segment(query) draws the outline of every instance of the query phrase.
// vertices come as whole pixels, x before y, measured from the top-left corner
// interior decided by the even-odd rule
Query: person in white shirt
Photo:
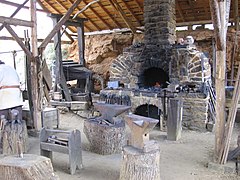
[[[6,119],[9,119],[10,118],[10,114],[9,112],[13,109],[15,109],[19,111],[18,118],[18,120],[22,120],[22,107],[23,103],[22,96],[20,88],[20,82],[19,77],[16,71],[13,67],[7,65],[3,62],[0,59],[0,116],[3,115],[4,115]]]

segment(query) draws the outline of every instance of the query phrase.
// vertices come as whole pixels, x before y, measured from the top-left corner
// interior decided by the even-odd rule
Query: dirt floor
[[[150,133],[150,138],[156,140],[159,144],[161,153],[160,166],[161,180],[216,180],[220,179],[225,180],[239,180],[240,176],[232,174],[226,174],[207,168],[208,162],[212,162],[212,159],[214,147],[214,133],[208,132],[199,132],[187,130],[182,130],[182,138],[176,142],[166,140],[166,132],[161,132],[156,128]],[[71,112],[69,112],[60,115],[60,129],[71,130],[75,128],[81,131],[83,151],[83,162],[84,168],[77,171],[75,175],[69,175],[68,155],[59,153],[53,153],[53,165],[55,173],[59,176],[61,180],[73,180],[77,179],[90,180],[115,180],[119,179],[119,174],[121,158],[121,154],[107,155],[100,155],[89,152],[89,143],[83,132],[83,123],[85,119]],[[30,137],[30,148],[29,153],[35,154],[39,154],[39,140],[35,137]],[[237,135],[240,131],[240,125],[236,124],[235,130],[233,136],[232,149],[236,145]]]

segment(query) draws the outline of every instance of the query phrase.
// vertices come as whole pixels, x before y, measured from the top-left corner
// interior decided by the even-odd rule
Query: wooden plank
[[[59,125],[59,113],[57,108],[45,108],[41,113],[42,127],[50,128],[57,127],[58,129]]]
[[[64,146],[56,144],[44,142],[41,142],[40,144],[40,148],[43,150],[52,151],[61,153],[68,154],[69,152],[68,147],[66,146]]]
[[[47,45],[57,32],[58,31],[60,30],[62,26],[69,18],[73,12],[74,10],[82,0],[76,0],[69,10],[67,12],[59,21],[57,24],[45,39],[39,47],[40,48],[45,48]]]
[[[20,26],[33,27],[33,23],[32,21],[28,21],[19,19],[13,18],[8,17],[0,16],[0,23],[6,23],[11,25]]]
[[[25,0],[22,4],[17,7],[17,8],[10,17],[11,18],[13,18],[22,8],[23,6],[24,8],[25,4],[30,0]],[[2,24],[0,27],[0,32],[4,27]]]
[[[13,37],[7,36],[0,36],[0,40],[15,40]],[[62,44],[71,44],[71,42],[70,41],[62,40]],[[24,38],[20,37],[18,38],[22,41],[24,41]],[[43,39],[39,39],[36,41],[41,42],[43,41]],[[53,43],[53,40],[51,40],[50,43]]]
[[[238,104],[240,97],[240,65],[239,63],[238,69],[238,73],[234,88],[233,96],[232,99],[229,113],[227,121],[226,129],[224,138],[224,142],[221,148],[222,155],[222,159],[221,163],[224,164],[226,163],[228,155],[231,139],[232,134],[234,126],[237,110]]]
[[[79,130],[74,130],[70,132],[69,143],[69,155],[70,173],[74,175],[77,168],[79,169],[83,168],[82,159],[82,150],[81,139],[81,135]]]
[[[53,129],[46,129],[45,128],[46,132],[51,133],[61,133],[70,134],[70,131],[59,130]],[[47,139],[46,138],[46,140],[47,140]]]
[[[13,37],[15,40],[23,50],[30,59],[34,58],[33,55],[27,48],[18,36],[14,31],[9,24],[5,23],[4,22],[4,26]]]

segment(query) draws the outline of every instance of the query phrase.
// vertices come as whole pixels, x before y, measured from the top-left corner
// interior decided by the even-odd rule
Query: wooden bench
[[[40,151],[41,155],[50,158],[52,161],[52,152],[57,152],[67,154],[69,154],[69,156],[70,174],[74,174],[77,168],[80,169],[83,167],[82,162],[82,156],[81,139],[81,135],[79,130],[67,131],[57,130],[42,128],[40,134]]]

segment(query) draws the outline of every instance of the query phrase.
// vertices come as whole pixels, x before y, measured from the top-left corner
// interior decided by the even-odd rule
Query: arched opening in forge
[[[154,67],[153,67],[151,68],[150,68],[144,71],[143,76],[143,81],[144,87],[159,87],[163,88],[167,87],[168,84],[167,83],[169,80],[168,72],[167,74],[163,69]]]
[[[137,107],[134,113],[134,114],[146,117],[150,117],[151,118],[158,119],[159,121],[161,113],[161,108],[160,110],[157,106],[149,104],[143,104],[145,105],[141,105]]]

